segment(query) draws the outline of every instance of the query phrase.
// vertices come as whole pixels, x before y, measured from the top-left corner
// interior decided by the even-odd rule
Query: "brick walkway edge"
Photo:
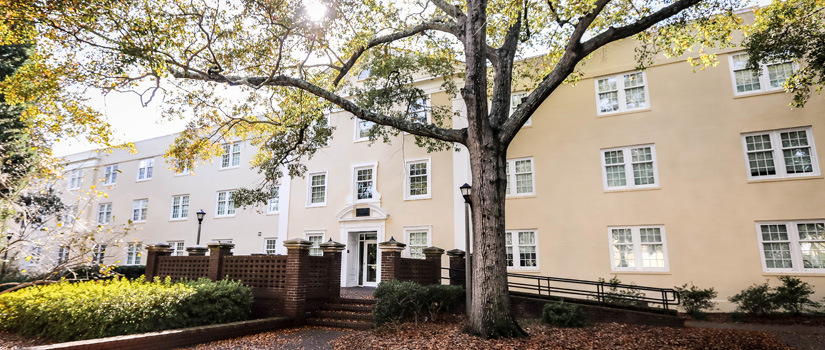
[[[139,334],[119,336],[70,342],[34,347],[29,349],[86,349],[90,350],[111,349],[125,350],[130,349],[169,349],[253,334],[294,326],[293,319],[281,317],[270,318],[215,325],[206,326]]]

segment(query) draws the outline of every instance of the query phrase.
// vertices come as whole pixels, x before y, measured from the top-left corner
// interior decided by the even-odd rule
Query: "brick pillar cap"
[[[344,250],[345,249],[345,245],[341,243],[334,241],[331,238],[329,241],[324,243],[320,244],[320,246],[324,252],[339,252]]]
[[[207,247],[203,246],[191,246],[184,249],[188,252],[196,251],[194,252],[205,252],[209,249]]]
[[[431,246],[432,247],[423,248],[421,252],[427,256],[439,256],[444,254],[445,250],[437,247]]]
[[[209,249],[218,248],[233,249],[235,245],[232,243],[228,243],[221,242],[217,243],[211,243],[207,244],[207,246]]]
[[[299,238],[294,238],[296,239],[286,240],[282,244],[288,249],[308,249],[312,246],[312,242]]]
[[[465,256],[466,254],[463,250],[457,249],[453,249],[446,252],[446,254],[450,257],[456,257],[461,258]]]
[[[383,251],[402,251],[406,246],[406,244],[398,242],[394,238],[393,236],[389,241],[379,243],[379,248]]]
[[[169,244],[163,243],[158,243],[150,245],[146,246],[148,252],[172,252],[171,246]]]

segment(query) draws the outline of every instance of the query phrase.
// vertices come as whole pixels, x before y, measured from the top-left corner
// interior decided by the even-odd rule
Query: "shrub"
[[[781,308],[796,315],[800,314],[807,306],[816,307],[820,305],[809,298],[814,292],[810,284],[803,282],[799,279],[791,276],[780,276],[779,279],[783,285],[776,287],[773,297],[773,303],[777,308]]]
[[[442,285],[429,285],[423,286],[414,282],[393,280],[380,283],[373,296],[378,300],[373,312],[376,325],[394,322],[400,322],[411,317],[417,322],[422,318],[434,320],[441,314],[452,310],[458,302],[464,295],[464,289],[458,286]]]
[[[250,288],[233,281],[212,282],[205,279],[184,283],[171,283],[169,279],[148,282],[141,278],[131,281],[124,278],[116,278],[105,281],[89,281],[74,283],[65,282],[23,289],[0,296],[0,329],[17,332],[29,336],[45,337],[57,341],[67,341],[155,331],[222,322],[239,321],[249,317],[252,297]]]
[[[585,312],[577,305],[560,301],[558,302],[545,304],[545,305],[542,311],[542,322],[558,327],[563,327],[567,328],[572,327],[583,327],[589,324],[588,318]]]
[[[728,298],[729,301],[738,304],[738,310],[753,314],[760,315],[769,313],[776,309],[774,302],[774,297],[767,283],[763,284],[755,284],[743,290],[739,293],[733,296]]]
[[[740,311],[735,311],[730,314],[731,318],[731,320],[735,323],[742,323],[744,320],[744,313],[743,313]]]
[[[628,305],[646,307],[648,303],[641,299],[646,295],[638,289],[631,287],[619,287],[619,285],[623,283],[614,275],[608,282],[609,288],[602,297],[605,302],[608,303],[620,305]],[[602,278],[597,280],[603,284],[606,281]]]
[[[144,275],[145,271],[145,265],[127,265],[123,266],[117,266],[112,269],[112,272],[116,274],[121,275],[126,278],[131,279],[136,279]]]
[[[719,295],[713,288],[703,289],[698,288],[691,283],[690,289],[686,283],[681,287],[673,287],[679,293],[682,306],[688,314],[697,319],[704,319],[704,314],[703,310],[712,310],[716,304],[711,300]]]

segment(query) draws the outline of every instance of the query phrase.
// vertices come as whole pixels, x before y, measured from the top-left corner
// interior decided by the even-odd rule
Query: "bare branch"
[[[455,18],[464,17],[465,15],[461,10],[461,8],[457,5],[453,5],[444,0],[431,0],[433,4],[446,13],[451,16]]]

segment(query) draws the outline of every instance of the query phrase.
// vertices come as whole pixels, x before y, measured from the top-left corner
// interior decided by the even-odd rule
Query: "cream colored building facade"
[[[716,288],[721,310],[734,308],[725,299],[753,283],[777,283],[775,276],[794,275],[815,286],[817,299],[825,296],[825,185],[820,154],[825,151],[825,102],[814,97],[804,109],[789,109],[790,97],[776,84],[796,63],[783,61],[765,67],[761,76],[742,69],[740,52],[733,49],[719,52],[717,67],[695,71],[682,59],[658,60],[644,72],[635,69],[633,41],[624,41],[599,52],[582,67],[586,75],[578,84],[562,86],[544,102],[508,149],[509,194],[506,204],[509,265],[514,272],[592,280],[616,276],[625,283],[664,287],[691,283]],[[97,202],[86,215],[96,221],[109,210],[114,224],[137,218],[131,240],[145,245],[157,242],[173,242],[177,249],[194,245],[197,231],[196,210],[207,211],[200,244],[231,240],[237,254],[284,252],[281,241],[300,237],[317,243],[331,239],[346,244],[342,281],[343,286],[374,285],[380,280],[380,255],[375,244],[392,238],[410,245],[405,254],[415,256],[423,246],[464,249],[464,204],[457,188],[470,179],[467,151],[427,153],[413,144],[411,135],[400,135],[389,144],[364,140],[358,130],[366,126],[343,111],[330,114],[330,123],[336,130],[329,144],[308,161],[306,177],[282,180],[275,209],[271,205],[228,212],[228,192],[260,180],[247,164],[256,150],[246,142],[228,146],[228,156],[193,169],[194,174],[174,174],[161,156],[173,136],[137,142],[138,155],[125,152],[76,154],[67,158],[67,182],[71,182],[73,169],[82,167],[84,186],[106,178],[107,166],[118,165],[116,184],[102,186],[110,196]],[[430,105],[450,106],[457,113],[453,126],[465,126],[463,101],[449,97],[435,80],[423,79],[417,83],[430,95]],[[106,250],[107,262],[136,262],[124,246]],[[140,178],[148,158],[155,162],[151,179]],[[184,195],[188,205],[187,218],[175,217],[176,203],[180,212]]]

